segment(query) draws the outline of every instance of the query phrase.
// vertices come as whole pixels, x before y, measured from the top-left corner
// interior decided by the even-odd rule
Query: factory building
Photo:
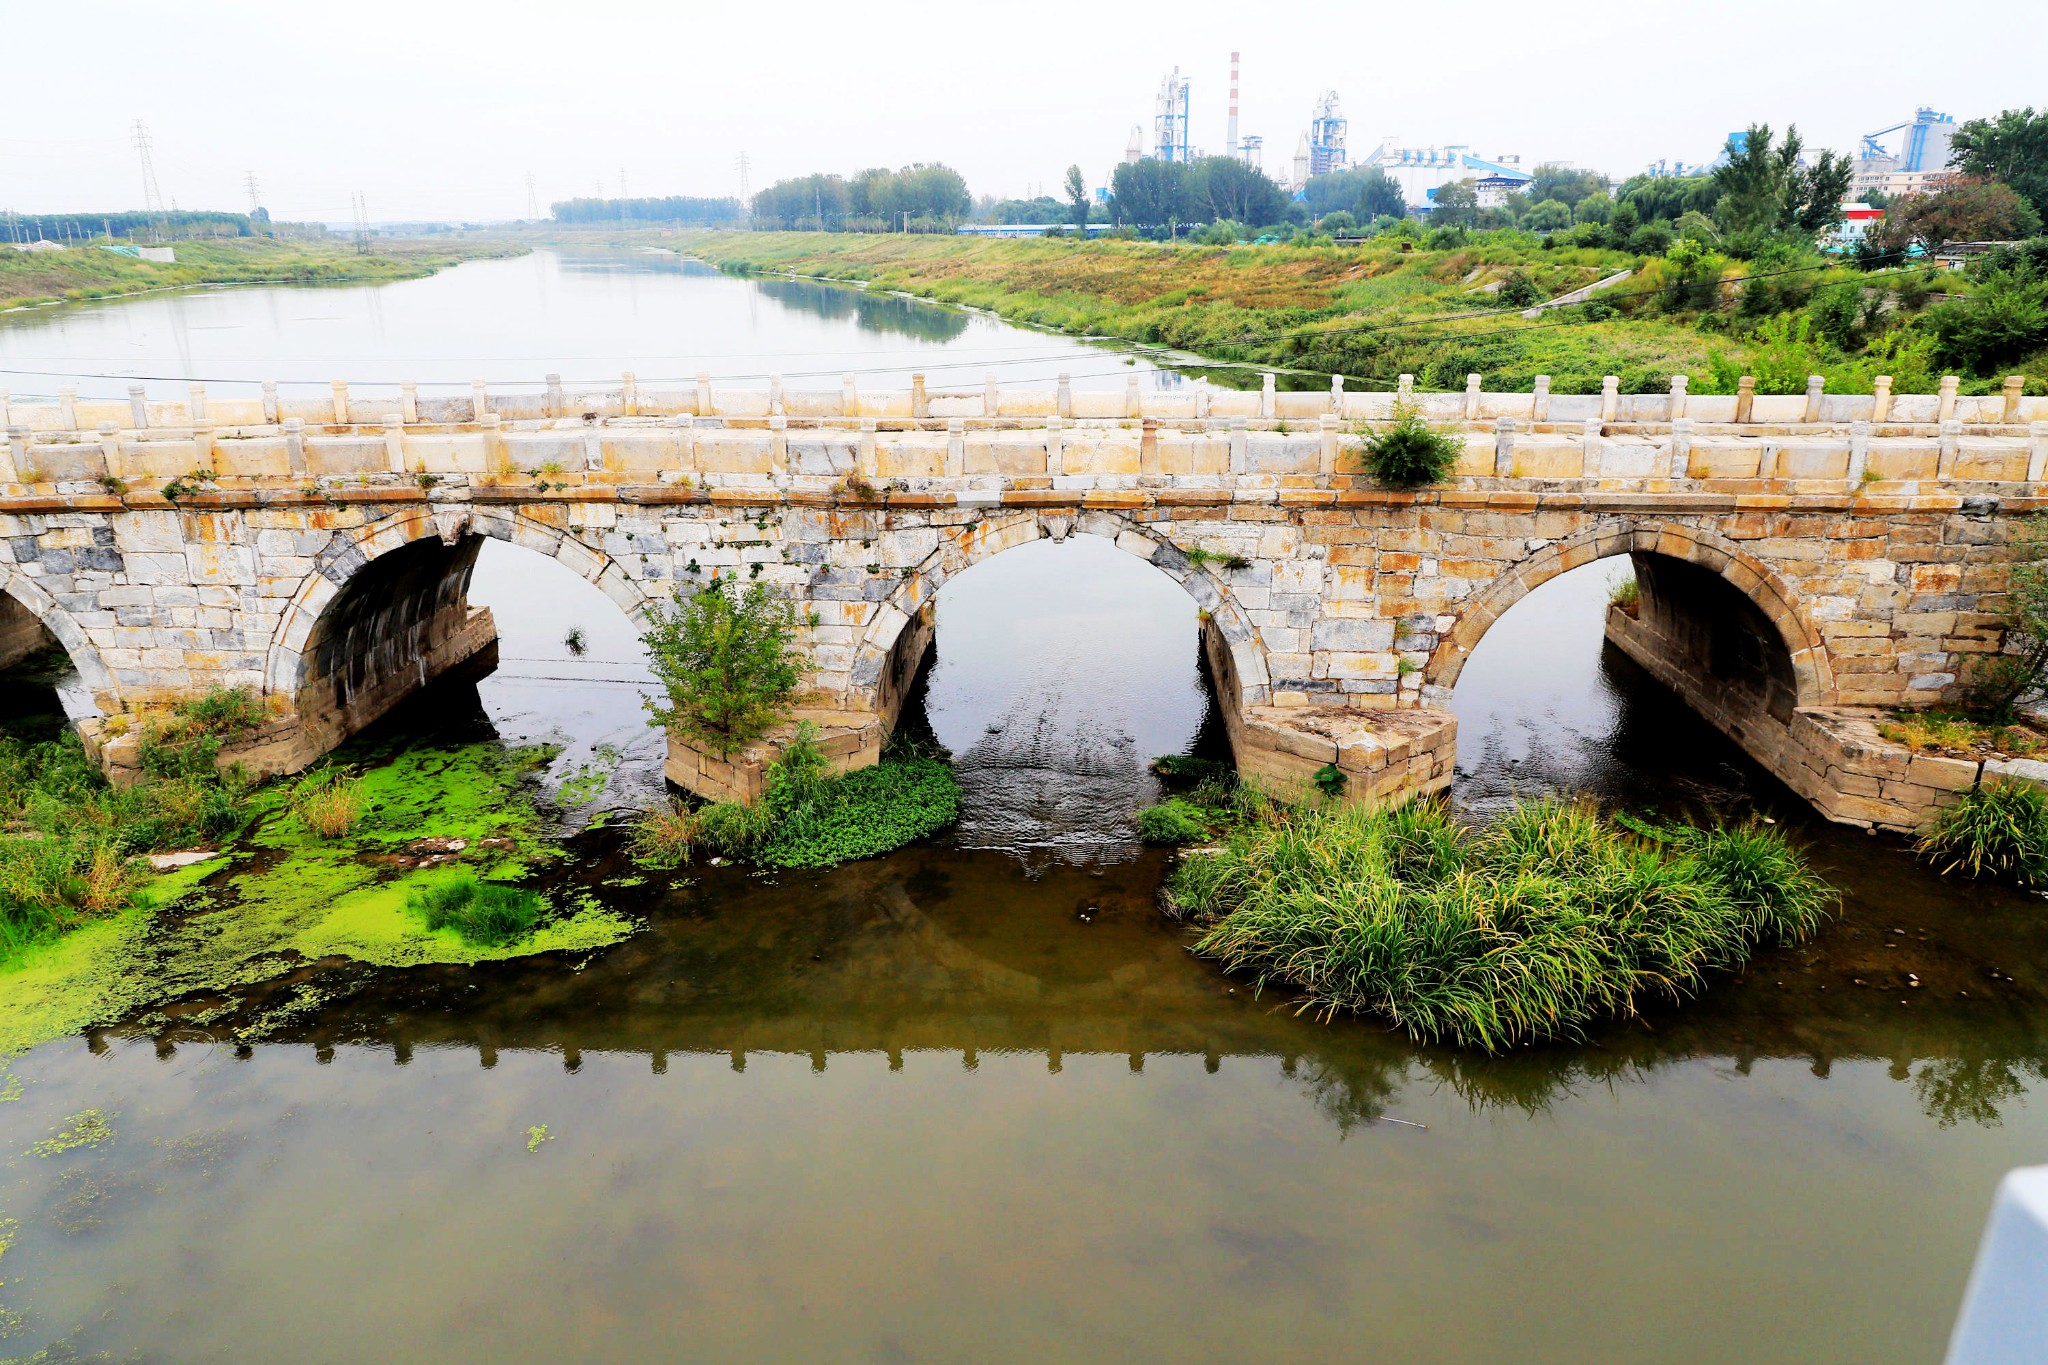
[[[1534,177],[1522,168],[1520,155],[1503,155],[1491,160],[1474,156],[1466,145],[1403,147],[1391,136],[1355,164],[1359,168],[1376,167],[1396,180],[1410,205],[1426,205],[1437,188],[1456,181],[1474,179],[1482,207],[1499,207],[1508,195],[1521,189]]]

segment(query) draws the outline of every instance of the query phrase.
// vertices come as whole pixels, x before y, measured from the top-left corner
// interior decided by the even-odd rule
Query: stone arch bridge
[[[5,405],[9,446],[0,467],[0,662],[54,639],[68,652],[105,717],[219,683],[260,689],[277,716],[243,758],[270,771],[302,768],[442,671],[492,654],[495,626],[465,595],[478,546],[490,536],[549,555],[597,585],[627,614],[721,574],[768,582],[803,607],[812,665],[804,709],[846,764],[878,755],[932,635],[934,597],[950,575],[1040,536],[1103,535],[1180,583],[1193,599],[1241,768],[1284,786],[1334,764],[1355,796],[1395,796],[1443,787],[1451,777],[1456,725],[1443,706],[1463,664],[1493,622],[1547,578],[1601,558],[1630,556],[1643,591],[1635,614],[1610,613],[1609,636],[1791,786],[1837,819],[1904,828],[1977,774],[1976,765],[1884,753],[1865,712],[1950,698],[1970,656],[1997,650],[2011,525],[2035,509],[2048,454],[2048,401],[2004,393],[1793,397],[1653,395],[1448,394],[1109,393],[977,391],[802,395],[781,390],[644,392],[630,378],[603,390],[358,400],[339,384],[317,405],[214,399]],[[1465,441],[1454,477],[1420,492],[1384,491],[1358,471],[1361,435],[1408,400]],[[762,752],[728,764],[672,741],[670,776],[700,794],[750,794]],[[124,762],[121,727],[85,722],[109,765]]]

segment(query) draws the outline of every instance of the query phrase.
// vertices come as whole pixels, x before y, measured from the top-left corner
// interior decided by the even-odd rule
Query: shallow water
[[[1607,800],[1780,819],[1847,895],[1842,915],[1809,947],[1768,953],[1694,1002],[1568,1045],[1488,1061],[1413,1046],[1366,1022],[1306,1020],[1195,959],[1153,904],[1165,859],[1129,839],[1151,754],[1216,741],[1197,666],[1193,604],[1160,574],[1083,536],[1006,552],[947,584],[921,717],[960,760],[968,809],[949,838],[829,873],[756,876],[730,866],[634,885],[607,830],[579,838],[588,880],[646,927],[616,948],[574,958],[388,972],[327,963],[301,977],[330,996],[320,1010],[251,1040],[234,1036],[276,984],[212,1026],[107,1030],[18,1058],[21,1097],[0,1104],[0,1216],[17,1220],[0,1305],[23,1316],[9,1350],[53,1343],[160,1360],[554,1359],[877,1360],[1396,1358],[1483,1362],[1927,1361],[1941,1352],[1997,1176],[2048,1153],[2041,1089],[2048,1020],[2048,921],[2037,899],[1937,880],[1892,842],[1823,825],[1599,640],[1609,565],[1569,573],[1531,594],[1481,643],[1460,679],[1460,801],[1482,812],[1511,792],[1590,791]],[[617,747],[609,785],[568,821],[649,795],[659,754],[638,714],[638,650],[617,609],[552,562],[490,545],[476,582],[500,619],[502,668],[479,684],[442,686],[395,721],[427,742],[479,716],[507,739],[561,742],[556,785]],[[109,1115],[111,1142],[47,1157],[27,1150],[87,1108]]]

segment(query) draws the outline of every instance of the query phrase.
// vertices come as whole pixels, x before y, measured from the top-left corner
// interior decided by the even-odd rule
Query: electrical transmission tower
[[[369,230],[365,195],[360,191],[354,191],[351,196],[354,219],[354,244],[357,254],[369,254]]]
[[[143,186],[145,211],[153,216],[163,212],[163,200],[154,169],[151,149],[152,140],[144,122],[137,118],[132,124],[132,141],[138,153]]]
[[[540,216],[538,206],[535,175],[530,171],[526,173],[525,181],[527,197],[527,216],[529,220],[537,220]]]
[[[253,216],[260,210],[260,183],[258,178],[252,170],[245,174],[245,186],[251,207],[250,211]]]
[[[744,211],[750,202],[750,185],[749,180],[751,165],[749,156],[743,151],[737,158],[735,164],[739,176],[741,204]]]

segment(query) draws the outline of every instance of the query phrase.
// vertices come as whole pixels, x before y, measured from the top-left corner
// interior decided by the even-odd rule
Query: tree
[[[1261,171],[1234,157],[1214,156],[1199,159],[1188,166],[1186,179],[1187,221],[1225,219],[1254,224],[1273,224],[1283,217],[1287,201],[1285,193]]]
[[[1592,194],[1606,192],[1606,181],[1600,174],[1554,163],[1546,163],[1536,167],[1526,190],[1532,202],[1540,203],[1545,200],[1558,200],[1570,209]]]
[[[1571,226],[1573,214],[1571,208],[1558,199],[1546,199],[1535,204],[1522,219],[1522,226],[1532,231],[1543,232],[1556,230]]]
[[[1112,188],[1120,222],[1148,227],[1168,226],[1193,220],[1195,216],[1188,212],[1187,193],[1188,168],[1185,164],[1146,158],[1118,165],[1112,175]]]
[[[1590,223],[1607,224],[1612,217],[1615,209],[1614,202],[1606,191],[1600,190],[1585,197],[1573,209],[1573,221],[1577,223]]]
[[[1446,227],[1459,227],[1471,224],[1477,215],[1477,195],[1474,180],[1466,179],[1445,184],[1437,189],[1430,218],[1431,226]]]
[[[2004,649],[1999,655],[1981,656],[1967,689],[1972,709],[1994,720],[2009,720],[2017,704],[2040,692],[2048,677],[2048,525],[2038,517],[2020,524],[2013,533],[2009,584],[2003,621]]]
[[[1990,374],[2048,345],[2048,281],[2012,271],[1992,271],[1980,278],[1976,291],[1966,298],[1946,301],[1928,310],[1923,323],[1937,338],[1937,349],[1943,362],[1979,374]]]
[[[1072,164],[1066,171],[1064,186],[1071,208],[1072,222],[1074,227],[1085,234],[1089,213],[1088,192],[1082,172],[1077,164]]]
[[[1810,166],[1804,162],[1804,145],[1795,125],[1787,129],[1783,142],[1773,146],[1773,132],[1767,124],[1753,124],[1743,136],[1731,136],[1724,150],[1725,162],[1712,173],[1720,192],[1714,213],[1727,232],[1768,236],[1797,233],[1812,237],[1828,227],[1839,218],[1839,206],[1852,177],[1852,165],[1832,150],[1824,150]]]
[[[1371,221],[1382,216],[1405,218],[1408,214],[1408,207],[1398,181],[1378,167],[1368,167],[1361,174],[1358,193],[1353,210],[1361,221]]]
[[[1907,197],[1895,204],[1867,235],[1882,253],[1904,253],[1917,248],[1931,254],[1954,242],[2013,240],[2031,235],[2042,227],[2040,215],[2008,185],[1978,176],[1948,176],[1934,192]]]
[[[801,676],[802,656],[795,643],[796,620],[792,605],[757,582],[742,590],[736,580],[714,580],[685,601],[651,604],[647,610],[648,629],[642,637],[652,669],[666,691],[666,704],[645,698],[655,726],[708,745],[723,759],[759,738],[785,716]]]
[[[1995,119],[1971,119],[1961,124],[1952,138],[1950,167],[1962,173],[2004,181],[2042,217],[2048,219],[2048,108],[2038,114],[2031,107],[2001,112]]]

